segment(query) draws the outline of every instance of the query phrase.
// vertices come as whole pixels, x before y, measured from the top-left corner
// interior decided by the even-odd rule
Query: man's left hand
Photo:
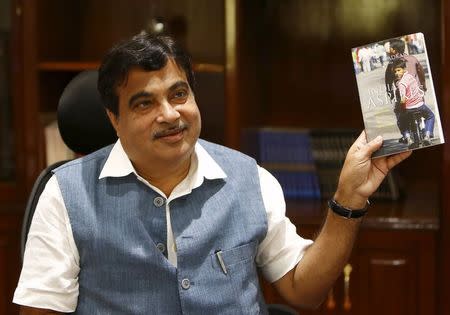
[[[380,136],[367,143],[365,131],[364,130],[350,148],[348,152],[340,175],[338,187],[334,198],[340,203],[345,206],[352,209],[359,209],[364,207],[367,200],[377,189],[390,170],[396,165],[411,155],[412,151],[408,151],[389,156],[387,156],[371,159],[372,154],[382,146],[382,137]]]

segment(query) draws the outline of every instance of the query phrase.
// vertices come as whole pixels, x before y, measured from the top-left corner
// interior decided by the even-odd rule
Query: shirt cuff
[[[13,299],[13,303],[20,305],[36,308],[47,309],[65,313],[70,313],[75,311],[77,305],[78,295],[78,291],[71,294],[65,293],[60,293],[31,288],[26,288],[18,286],[15,291]]]
[[[295,267],[300,261],[303,257],[308,247],[313,244],[312,240],[303,239],[298,236],[299,240],[294,244],[288,247],[287,246],[268,262],[261,267],[262,274],[264,275],[265,279],[271,283],[275,282],[281,278]]]

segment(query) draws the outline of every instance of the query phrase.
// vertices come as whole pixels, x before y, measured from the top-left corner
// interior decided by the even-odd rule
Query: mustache
[[[162,130],[159,130],[153,133],[153,138],[155,139],[171,135],[176,134],[185,130],[188,129],[188,124],[184,123],[178,123],[180,124],[169,126],[169,127]]]

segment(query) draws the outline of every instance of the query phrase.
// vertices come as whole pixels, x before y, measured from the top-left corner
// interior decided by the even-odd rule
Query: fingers
[[[352,148],[353,151],[359,151],[365,156],[369,157],[376,151],[381,147],[383,140],[381,136],[377,136],[376,138],[371,141],[367,143],[365,133],[365,131],[363,131],[353,145]]]
[[[412,153],[412,151],[410,150],[404,152],[390,156],[387,159],[387,166],[389,170],[391,169],[402,161],[409,157]]]

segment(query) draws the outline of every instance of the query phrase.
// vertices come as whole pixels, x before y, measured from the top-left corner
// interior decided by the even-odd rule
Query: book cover
[[[352,56],[367,139],[369,142],[379,135],[383,136],[383,146],[373,154],[373,158],[397,153],[409,150],[419,149],[444,143],[444,138],[441,123],[424,36],[421,32],[384,40],[358,47],[352,49]]]

